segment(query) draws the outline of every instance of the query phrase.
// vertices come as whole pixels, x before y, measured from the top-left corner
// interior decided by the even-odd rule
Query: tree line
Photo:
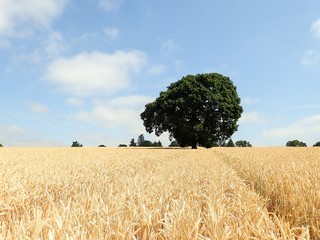
[[[145,138],[143,134],[142,134],[138,136],[137,143],[133,137],[130,141],[129,145],[125,144],[119,144],[119,147],[128,147],[126,146],[133,147],[163,147],[163,146],[160,140],[152,142],[146,139]]]
[[[307,147],[307,144],[303,142],[296,139],[291,141],[288,141],[286,144],[287,147]],[[320,147],[320,141],[316,142],[313,146],[314,147]]]
[[[138,136],[138,139],[136,143],[134,138],[131,139],[129,144],[119,144],[118,148],[119,147],[164,147],[159,139],[158,143],[157,141],[152,142],[148,140],[146,140],[143,134],[142,134]],[[225,142],[220,144],[220,146],[217,142],[213,147],[252,147],[251,143],[245,140],[239,140],[235,142],[230,138],[229,140]],[[291,140],[286,143],[286,147],[307,147],[307,144],[303,142],[296,139],[295,140]],[[180,147],[179,142],[175,140],[170,143],[169,147]],[[84,146],[77,141],[74,141],[71,146],[72,147],[82,147]],[[320,147],[320,140],[313,145],[313,147]],[[104,145],[100,145],[97,147],[107,147]],[[1,145],[0,143],[0,147],[3,147],[2,143]]]
[[[156,142],[155,140],[152,144],[152,142],[148,140],[145,140],[144,135],[142,134],[138,136],[138,140],[136,143],[134,138],[132,138],[129,144],[119,144],[118,148],[119,147],[138,147],[136,146],[143,147],[163,147],[161,141]],[[213,146],[220,147],[218,146],[225,147],[252,147],[251,143],[245,140],[239,140],[235,142],[234,143],[232,139],[229,139],[228,141],[220,145],[216,144]],[[301,141],[297,140],[291,140],[286,143],[286,147],[307,147],[307,144]],[[170,143],[169,147],[180,147],[179,143],[175,140]],[[78,141],[74,141],[71,146],[72,147],[83,147],[83,144],[79,143]],[[312,146],[315,147],[320,147],[320,141],[318,141]],[[97,147],[106,147],[106,146],[102,144]],[[4,147],[1,143],[0,147]]]

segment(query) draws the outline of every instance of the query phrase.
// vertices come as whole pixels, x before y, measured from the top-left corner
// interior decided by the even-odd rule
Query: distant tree
[[[83,145],[79,143],[77,142],[79,141],[75,141],[73,142],[71,147],[83,147]]]
[[[0,143],[0,147],[3,147],[2,143],[1,145]]]
[[[154,142],[154,145],[158,147],[163,147],[163,146],[160,140],[158,142]]]
[[[230,138],[228,142],[227,142],[225,146],[228,147],[235,147],[235,145],[232,139]]]
[[[238,147],[252,147],[251,143],[245,140],[238,140],[240,141],[236,141],[235,145]]]
[[[152,142],[148,140],[144,140],[140,146],[145,147],[152,147],[153,145],[153,143]]]
[[[134,146],[145,147],[162,147],[162,145],[161,141],[156,142],[155,140],[153,143],[150,141],[145,139],[143,134],[139,135],[138,138],[137,144],[135,143],[134,143],[134,139],[131,139],[130,144],[131,147],[131,144],[135,144]]]
[[[298,140],[291,140],[293,141],[288,141],[286,144],[287,147],[305,147],[307,146],[306,143],[302,142]]]
[[[119,144],[118,148],[119,147],[127,147],[127,145],[125,144]]]
[[[106,146],[102,144],[102,145],[97,146],[99,147],[106,147]]]
[[[177,141],[181,147],[192,146],[193,150],[200,146],[210,148],[217,143],[223,142],[231,136],[238,128],[237,122],[240,117],[243,110],[240,104],[240,99],[237,93],[237,89],[229,78],[217,73],[206,73],[208,74],[189,75],[171,84],[166,91],[160,92],[159,97],[152,102],[145,105],[145,109],[140,115],[146,130],[149,133],[155,132],[158,137],[164,132],[169,132],[171,140],[173,138]]]
[[[320,147],[320,141],[316,143],[312,146],[315,147]]]
[[[174,140],[174,141],[171,142],[169,146],[170,147],[179,147],[180,146],[178,142]]]
[[[137,142],[136,144],[134,138],[132,138],[129,145],[130,147],[134,147],[137,146]]]
[[[145,141],[144,135],[142,134],[138,136],[137,145],[139,146],[143,146]]]
[[[161,141],[155,142],[157,141],[154,141],[151,146],[152,147],[162,147],[162,145]]]

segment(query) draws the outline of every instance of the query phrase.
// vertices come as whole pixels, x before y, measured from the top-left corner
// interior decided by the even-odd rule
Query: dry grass
[[[1,148],[0,156],[0,239],[222,239],[310,239],[309,226],[314,240],[319,235],[314,228],[320,227],[311,221],[312,210],[315,214],[312,221],[318,221],[319,203],[319,162],[298,151],[292,153],[294,159],[287,158],[287,150],[272,151],[251,149],[252,152],[239,149],[227,149],[221,148],[208,150],[204,149],[195,150],[95,148]],[[300,221],[303,210],[310,211]],[[282,191],[292,190],[288,198]],[[290,210],[285,204],[290,204],[296,208]],[[295,206],[302,203],[302,210]],[[281,212],[281,207],[287,207],[285,211]],[[281,187],[289,185],[288,189]],[[308,223],[305,218],[310,219]]]

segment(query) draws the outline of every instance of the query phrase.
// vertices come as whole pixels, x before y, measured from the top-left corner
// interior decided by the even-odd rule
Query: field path
[[[245,180],[248,186],[265,199],[268,211],[275,214],[289,224],[292,228],[304,226],[310,228],[310,239],[320,239],[320,148],[309,147],[307,148],[219,148],[218,151],[225,156],[226,162],[237,172],[238,176]]]

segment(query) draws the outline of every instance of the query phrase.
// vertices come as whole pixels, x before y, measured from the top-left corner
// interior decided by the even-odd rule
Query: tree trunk
[[[192,149],[197,149],[197,144],[195,143],[193,144],[192,145]]]

